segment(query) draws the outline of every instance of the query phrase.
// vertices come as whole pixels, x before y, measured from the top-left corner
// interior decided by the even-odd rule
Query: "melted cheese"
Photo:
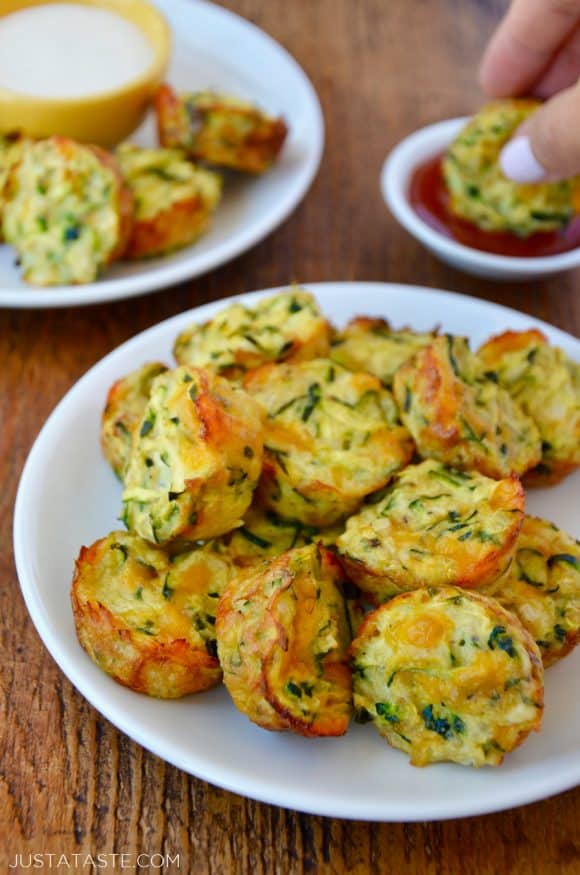
[[[481,586],[496,579],[510,562],[523,518],[524,494],[520,483],[515,479],[496,481],[474,472],[459,472],[432,460],[404,468],[388,491],[348,520],[345,532],[337,539],[337,546],[352,579],[364,590],[379,600],[385,600],[398,592],[424,586],[459,585],[467,587]]]
[[[253,308],[236,303],[225,309],[209,322],[201,325],[193,325],[180,334],[174,345],[174,353],[178,363],[207,368],[218,373],[238,378],[248,370],[269,362],[288,360],[303,361],[328,354],[329,346],[329,328],[311,294],[298,288],[259,301]]]
[[[540,435],[534,423],[504,389],[483,374],[479,360],[470,352],[466,338],[448,336],[437,337],[429,346],[419,352],[396,372],[393,385],[395,397],[400,407],[402,420],[411,433],[423,458],[434,458],[463,470],[474,469],[498,479],[513,473],[520,475],[538,463],[541,454]]]
[[[355,708],[371,720],[391,745],[408,753],[416,766],[444,760],[475,766],[500,764],[504,754],[519,744],[531,730],[539,728],[543,704],[543,673],[538,648],[516,618],[503,609],[496,601],[451,587],[418,590],[399,596],[377,610],[367,618],[352,645]]]
[[[153,382],[150,399],[136,437],[126,478],[124,496],[124,517],[129,528],[152,542],[166,543],[178,537],[194,540],[220,535],[240,524],[242,515],[249,507],[261,468],[262,456],[262,415],[259,406],[242,390],[222,379],[202,371],[183,367],[157,377]]]
[[[265,440],[265,462],[260,489],[261,501],[282,516],[311,525],[329,526],[354,511],[366,495],[385,485],[393,474],[409,460],[413,446],[406,430],[400,426],[392,397],[375,376],[362,373],[354,374],[327,359],[316,359],[309,362],[265,366],[247,375],[244,386],[266,409]]]
[[[347,648],[350,641],[349,622],[344,598],[339,587],[340,573],[337,565],[324,550],[314,545],[286,552],[276,560],[234,580],[219,603],[217,627],[218,649],[224,671],[224,681],[237,707],[252,720],[265,728],[294,731],[304,735],[342,735],[348,727],[352,705],[351,678],[347,662]]]

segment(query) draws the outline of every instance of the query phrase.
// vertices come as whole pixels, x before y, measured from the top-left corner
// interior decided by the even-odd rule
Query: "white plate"
[[[179,89],[189,90],[212,88],[250,99],[274,114],[283,114],[289,126],[289,135],[276,166],[259,178],[228,175],[223,201],[219,206],[210,229],[198,242],[176,253],[152,260],[112,265],[99,281],[85,286],[66,286],[38,289],[25,284],[18,276],[13,248],[0,245],[0,307],[54,307],[89,304],[134,296],[172,285],[197,276],[230,260],[260,241],[282,222],[303,198],[318,169],[324,144],[324,127],[321,109],[314,89],[303,71],[285,49],[251,23],[226,10],[202,0],[154,0],[168,19],[173,30],[173,56],[167,79]],[[144,146],[156,145],[155,126],[151,116],[132,139]]]
[[[312,740],[260,730],[235,710],[224,688],[174,702],[149,699],[121,687],[96,668],[77,643],[68,596],[73,564],[81,544],[88,545],[117,526],[121,487],[100,454],[98,421],[107,390],[113,381],[146,360],[169,360],[173,337],[189,323],[214,316],[228,301],[219,301],[169,319],[128,341],[91,369],[60,403],[43,428],[29,456],[21,480],[15,510],[14,538],[17,569],[27,606],[44,643],[72,683],[107,718],[143,746],[182,769],[215,784],[256,799],[321,815],[387,821],[428,820],[479,814],[530,802],[573,786],[580,780],[580,698],[577,694],[580,649],[547,672],[546,707],[544,729],[507,758],[502,768],[476,770],[448,764],[421,769],[410,766],[405,755],[388,747],[371,726],[353,726],[345,738]],[[580,343],[561,331],[515,311],[457,294],[400,285],[353,283],[329,283],[310,286],[325,313],[338,325],[360,312],[385,316],[396,326],[406,324],[423,331],[439,323],[449,332],[467,334],[476,346],[493,332],[537,326],[575,358],[580,358]],[[578,474],[557,487],[530,494],[528,509],[551,519],[576,536],[580,535],[578,508]],[[240,300],[253,301],[257,295],[245,295]]]

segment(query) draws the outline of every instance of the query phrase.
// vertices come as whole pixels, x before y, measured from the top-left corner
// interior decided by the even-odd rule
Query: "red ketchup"
[[[565,228],[556,231],[538,232],[524,238],[519,237],[509,232],[492,232],[482,230],[470,222],[455,216],[449,208],[449,195],[443,178],[442,167],[443,154],[439,154],[416,168],[411,179],[409,195],[410,202],[417,214],[430,226],[445,236],[472,248],[501,255],[520,257],[539,257],[567,252],[580,245],[580,216],[575,217]]]

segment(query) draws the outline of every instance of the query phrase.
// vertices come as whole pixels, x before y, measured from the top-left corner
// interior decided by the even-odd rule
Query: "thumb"
[[[529,183],[560,180],[580,174],[580,82],[560,92],[537,110],[515,133],[514,137],[509,141],[500,154],[500,164],[505,175],[511,180],[521,183]]]

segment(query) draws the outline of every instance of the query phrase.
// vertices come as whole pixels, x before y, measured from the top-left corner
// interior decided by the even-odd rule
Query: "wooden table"
[[[305,201],[282,227],[252,251],[210,275],[177,288],[130,301],[70,310],[0,312],[0,623],[2,635],[0,830],[9,863],[17,853],[181,853],[181,872],[265,875],[307,873],[438,873],[549,875],[580,872],[580,790],[509,812],[466,820],[402,825],[354,823],[304,815],[249,801],[190,777],[142,750],[95,712],[61,674],[39,640],[22,602],[14,569],[11,544],[12,507],[21,467],[40,426],[62,395],[98,359],[134,333],[187,308],[234,293],[285,283],[293,277],[305,283],[328,280],[394,280],[452,289],[496,301],[539,316],[568,331],[580,330],[578,273],[541,283],[498,285],[472,279],[438,263],[399,227],[385,210],[378,187],[378,173],[386,152],[404,135],[423,124],[472,111],[482,100],[475,81],[475,63],[505,4],[499,0],[259,0],[229,0],[224,4],[255,22],[286,46],[309,74],[321,98],[327,126],[327,145],[320,173]]]

